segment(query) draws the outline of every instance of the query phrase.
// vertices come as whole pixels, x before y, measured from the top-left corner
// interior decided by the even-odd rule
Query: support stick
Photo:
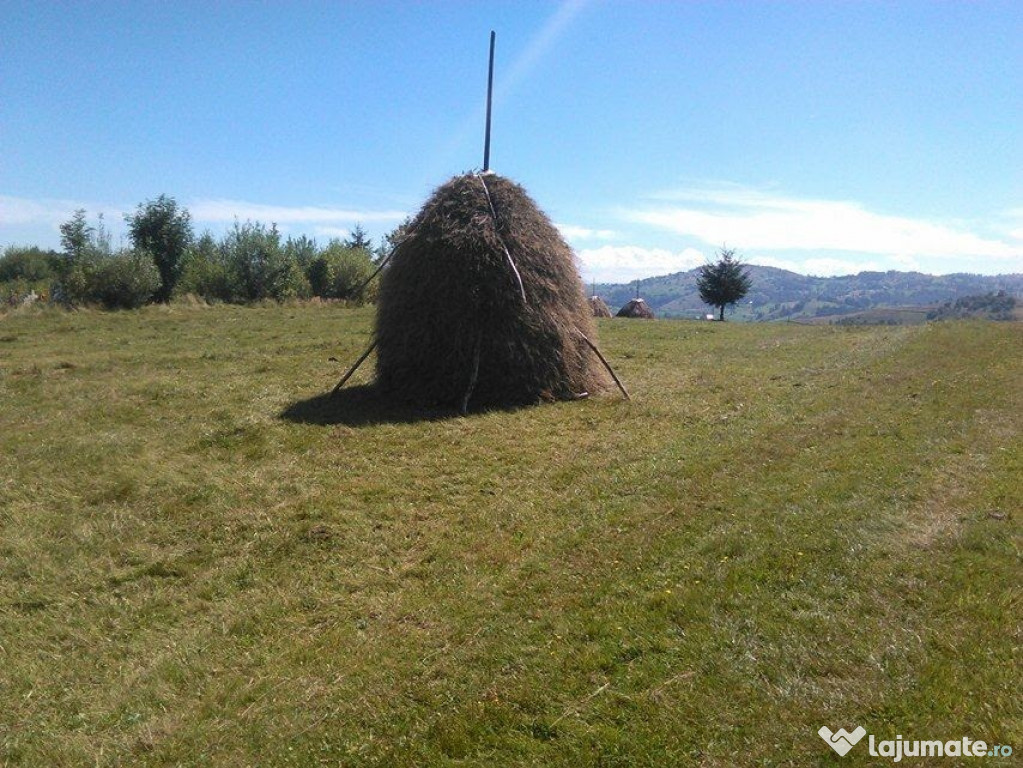
[[[463,398],[460,411],[462,415],[467,415],[468,405],[476,385],[478,376],[481,347],[482,332],[478,333],[474,350],[473,366],[469,386]]]
[[[489,62],[488,81],[486,113],[485,140],[483,170],[485,172],[489,171],[490,161],[491,123],[493,82],[495,42],[496,35],[493,29],[490,34]]]
[[[377,346],[378,340],[374,337],[372,343],[345,374],[331,392],[331,397],[333,397],[356,371]]]
[[[527,302],[525,290],[521,276],[509,251],[498,231],[498,224],[496,210],[485,181],[482,175],[477,173],[476,176],[481,182],[492,216],[494,224],[495,235],[502,247],[516,279],[523,302]]]
[[[625,399],[631,401],[631,397],[611,366],[593,342],[588,339],[583,333],[577,330],[579,335],[596,355],[600,360],[610,374],[624,396]]]
[[[384,269],[391,258],[394,255],[396,248],[390,251],[381,261],[377,268],[373,273],[359,288],[354,295],[359,297],[365,289],[380,273]]]

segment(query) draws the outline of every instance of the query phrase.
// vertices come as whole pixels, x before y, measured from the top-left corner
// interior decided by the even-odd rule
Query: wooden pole
[[[493,29],[490,34],[489,63],[486,114],[485,138],[483,170],[485,172],[489,171],[490,164],[492,99],[495,43],[496,35]]]
[[[577,330],[579,335],[596,355],[603,364],[612,377],[615,382],[622,393],[625,399],[631,401],[631,397],[623,384],[620,380],[611,366],[595,344],[582,332]]]
[[[474,348],[473,365],[469,385],[464,395],[461,405],[460,411],[462,415],[466,415],[468,411],[468,405],[475,388],[478,378],[481,349],[482,331],[477,334],[476,342]]]
[[[331,392],[331,398],[337,393],[347,381],[356,371],[377,346],[378,339],[374,338],[371,344],[345,374]]]

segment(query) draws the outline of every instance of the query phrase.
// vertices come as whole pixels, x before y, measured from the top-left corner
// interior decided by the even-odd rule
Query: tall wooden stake
[[[485,172],[489,171],[490,165],[491,120],[492,108],[492,101],[495,43],[496,35],[493,29],[490,34],[489,64],[486,115],[485,138],[483,170]]]

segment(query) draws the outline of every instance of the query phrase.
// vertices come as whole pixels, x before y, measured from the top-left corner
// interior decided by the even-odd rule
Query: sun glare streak
[[[524,82],[546,56],[580,13],[593,0],[565,0],[534,35],[507,69],[507,74],[502,74],[500,63],[501,35],[497,29],[497,41],[495,71],[495,84],[493,100],[495,136],[499,136],[500,115],[498,106]],[[473,97],[475,105],[436,157],[428,162],[423,174],[424,184],[434,186],[440,182],[440,175],[453,173],[452,166],[457,165],[457,170],[465,170],[478,164],[482,167],[483,138],[485,117],[486,80],[485,53],[487,49],[482,42],[485,36],[481,34],[479,91],[478,98]],[[460,162],[455,162],[454,158],[472,139],[474,135],[480,136],[479,155],[474,154]]]

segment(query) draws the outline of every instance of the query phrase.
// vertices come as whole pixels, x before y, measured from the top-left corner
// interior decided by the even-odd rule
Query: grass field
[[[372,398],[367,366],[336,403],[322,397],[367,343],[372,312],[321,306],[251,308],[170,306],[125,313],[18,310],[0,322],[0,765],[856,766],[891,762],[867,756],[866,740],[841,759],[817,736],[817,729],[862,726],[879,739],[979,739],[1023,749],[1019,614],[1023,329],[1016,323],[948,323],[903,327],[814,327],[783,324],[603,321],[600,342],[634,395],[451,418],[390,408]]]

